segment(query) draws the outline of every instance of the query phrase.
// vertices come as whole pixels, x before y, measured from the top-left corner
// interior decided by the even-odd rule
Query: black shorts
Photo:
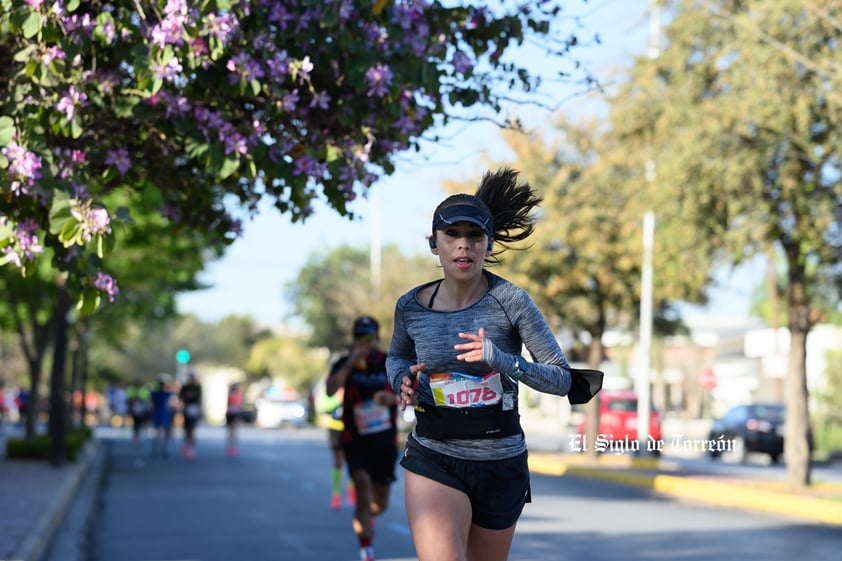
[[[408,438],[405,454],[400,463],[402,467],[413,473],[433,480],[458,490],[467,495],[472,508],[472,523],[483,528],[495,530],[507,529],[516,523],[521,514],[525,504],[531,502],[531,494],[527,452],[515,457],[501,460],[466,460],[444,455],[424,447],[412,438]]]
[[[396,480],[395,473],[395,464],[397,459],[398,451],[396,446],[374,447],[346,444],[342,448],[344,453],[349,475],[353,475],[354,470],[361,469],[368,473],[373,483],[384,485],[390,485]]]
[[[183,415],[183,426],[185,430],[189,431],[194,430],[200,418],[191,416]]]
[[[236,424],[239,419],[240,419],[241,415],[240,413],[230,412],[226,414],[226,425],[230,426]]]

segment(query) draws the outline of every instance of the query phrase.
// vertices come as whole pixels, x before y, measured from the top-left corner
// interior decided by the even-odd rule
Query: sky
[[[183,294],[178,297],[179,312],[197,315],[203,321],[215,322],[228,315],[249,315],[262,324],[272,326],[288,323],[292,307],[284,293],[284,285],[293,281],[310,256],[325,253],[339,245],[366,246],[378,238],[382,244],[395,244],[406,254],[425,253],[432,211],[446,195],[439,186],[446,180],[477,180],[482,172],[479,160],[485,152],[498,159],[506,156],[505,146],[495,125],[476,123],[442,130],[449,139],[438,144],[426,143],[420,156],[402,158],[394,174],[376,183],[367,198],[359,198],[350,207],[360,218],[352,222],[324,205],[316,205],[316,213],[303,223],[292,224],[287,216],[268,208],[253,219],[244,221],[244,233],[227,251],[223,258],[208,265],[198,279],[212,288]],[[602,45],[579,52],[592,62],[598,79],[606,81],[615,70],[631,63],[632,59],[645,53],[649,32],[648,0],[592,0],[581,5],[581,22],[587,34],[599,33]],[[687,318],[712,318],[727,311],[730,316],[744,316],[747,312],[747,299],[757,274],[757,266],[751,266],[720,277],[723,287],[712,292],[713,302],[708,308],[690,307],[682,310]],[[560,90],[558,99],[565,99],[561,110],[572,116],[599,111],[598,105]],[[551,117],[532,108],[532,113],[521,116],[536,123]]]

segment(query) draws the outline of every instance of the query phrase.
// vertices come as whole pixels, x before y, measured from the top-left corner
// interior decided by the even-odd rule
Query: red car
[[[638,401],[636,393],[631,390],[608,391],[604,390],[598,394],[600,413],[596,449],[599,450],[607,444],[614,443],[625,445],[638,440],[638,425],[637,413]],[[657,442],[661,440],[661,420],[658,412],[652,409],[650,414],[648,436],[653,440]],[[577,433],[581,435],[587,435],[587,419],[583,419],[577,428]],[[659,450],[652,450],[653,455],[659,455]],[[612,448],[612,450],[620,450],[620,448]]]

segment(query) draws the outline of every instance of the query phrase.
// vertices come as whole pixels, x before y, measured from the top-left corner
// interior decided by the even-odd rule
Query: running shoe
[[[336,510],[340,509],[342,505],[342,498],[340,493],[333,493],[331,497],[330,505],[331,509]]]
[[[349,506],[356,506],[356,494],[355,487],[348,485],[346,493],[346,499]]]
[[[373,546],[367,546],[360,549],[360,555],[361,561],[375,561],[374,551]]]

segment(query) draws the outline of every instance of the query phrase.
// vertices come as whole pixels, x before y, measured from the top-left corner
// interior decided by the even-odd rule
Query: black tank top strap
[[[439,291],[442,281],[440,280],[436,285],[427,305],[428,308],[432,309],[436,297]]]

